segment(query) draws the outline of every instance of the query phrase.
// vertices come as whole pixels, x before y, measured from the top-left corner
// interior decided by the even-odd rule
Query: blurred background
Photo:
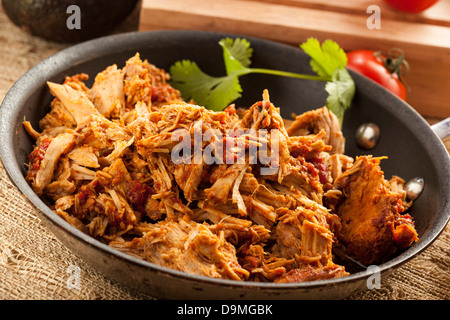
[[[7,68],[1,74],[0,98],[4,96],[10,82],[44,57],[75,43],[112,33],[169,29],[183,29],[219,31],[264,38],[297,46],[309,37],[315,37],[322,41],[329,38],[335,41],[348,52],[359,50],[379,51],[390,59],[398,58],[399,52],[403,53],[402,59],[407,61],[399,64],[401,85],[404,85],[402,97],[423,116],[433,121],[450,116],[450,88],[447,81],[450,71],[450,0],[345,0],[212,0],[208,1],[192,0],[69,0],[65,1],[45,0],[2,0],[1,22],[3,26],[0,41],[2,45],[0,68]],[[78,6],[79,12],[69,9],[71,5]],[[383,77],[378,69],[376,76]],[[391,85],[385,83],[384,86],[390,89]],[[78,30],[75,22],[79,23]]]

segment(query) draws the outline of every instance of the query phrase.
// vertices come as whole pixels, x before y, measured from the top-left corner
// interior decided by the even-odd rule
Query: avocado
[[[68,0],[64,1],[58,0],[2,0],[2,4],[5,12],[12,22],[24,30],[34,35],[50,40],[58,42],[79,42],[98,37],[106,34],[110,32],[122,22],[133,10],[139,0]]]

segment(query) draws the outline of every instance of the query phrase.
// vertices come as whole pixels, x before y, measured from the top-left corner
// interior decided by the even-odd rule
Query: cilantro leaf
[[[353,80],[345,67],[341,69],[336,69],[332,76],[332,80],[326,83],[325,89],[329,95],[327,98],[326,103],[327,108],[333,112],[338,118],[342,127],[343,121],[344,113],[351,105],[355,92],[355,85]]]
[[[347,63],[347,57],[344,51],[340,48],[338,44],[331,40],[325,40],[321,46],[317,39],[313,38],[309,38],[306,42],[300,45],[300,48],[304,50],[311,58],[310,64],[312,68],[319,76],[331,78],[333,76],[335,69],[341,69],[345,67]]]
[[[238,77],[232,76],[228,76],[221,79],[224,79],[214,88],[212,93],[210,94],[208,102],[204,105],[211,106],[212,110],[216,111],[220,111],[229,106],[231,102],[241,97],[242,89]]]
[[[251,73],[261,73],[303,79],[319,81],[327,81],[325,88],[329,95],[326,104],[329,109],[339,117],[342,126],[344,111],[350,107],[355,91],[354,81],[345,68],[347,61],[346,53],[333,40],[326,40],[321,45],[317,39],[311,38],[299,46],[311,57],[310,65],[317,75],[307,75],[277,70],[250,67],[253,50],[249,41],[242,38],[226,38],[219,41],[223,51],[223,57],[226,73],[224,77],[212,77],[203,72],[194,61],[184,60],[177,62],[169,68],[172,79],[171,84],[182,93],[184,100],[192,100],[201,105],[216,111],[222,110],[235,100],[241,96],[242,88],[239,82],[239,77]]]
[[[235,72],[243,70],[250,66],[251,58],[253,51],[248,40],[240,38],[234,40],[230,38],[226,38],[219,41],[219,43],[223,49],[223,56],[225,64],[227,74],[229,75]]]
[[[228,104],[241,96],[242,89],[236,76],[213,77],[206,74],[200,69],[196,63],[188,60],[177,61],[170,69],[172,79],[172,85],[180,91],[184,99],[187,100],[193,99],[197,103],[203,106],[207,106],[211,110],[219,111],[228,106]]]
[[[222,110],[226,107],[233,101],[241,97],[242,88],[241,88],[238,77],[249,72],[248,66],[250,65],[253,50],[250,46],[250,42],[245,39],[238,38],[234,40],[230,38],[226,38],[219,41],[223,51],[223,57],[227,75],[222,77],[213,77],[206,74],[200,69],[196,63],[188,60],[179,61],[170,67],[170,72],[172,79],[172,85],[181,92],[184,99],[187,100],[191,99],[200,105],[205,106],[212,110],[218,111]]]
[[[350,107],[355,93],[355,85],[353,80],[348,72],[345,68],[347,64],[347,57],[344,51],[340,48],[338,44],[331,40],[325,40],[321,46],[317,39],[313,38],[309,38],[306,42],[299,46],[311,57],[310,66],[320,76],[328,78],[328,81],[325,87],[326,92],[329,94],[326,101],[327,108],[333,112],[338,118],[342,127],[345,110]]]

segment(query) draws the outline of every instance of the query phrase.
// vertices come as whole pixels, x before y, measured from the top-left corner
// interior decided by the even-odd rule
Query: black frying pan
[[[138,52],[152,63],[167,70],[176,60],[189,59],[197,62],[204,71],[213,75],[224,75],[221,49],[217,42],[223,37],[234,35],[189,31],[160,31],[155,32],[121,34],[102,38],[68,48],[41,62],[20,78],[7,94],[0,109],[0,154],[4,165],[11,179],[36,208],[36,212],[54,234],[71,250],[108,277],[158,298],[179,299],[294,299],[343,298],[360,289],[365,289],[370,272],[360,271],[347,277],[311,282],[282,284],[266,283],[250,283],[208,278],[179,272],[137,259],[107,246],[74,228],[54,213],[34,193],[25,181],[27,159],[34,143],[21,124],[25,118],[36,128],[39,120],[49,111],[51,97],[45,81],[62,82],[66,76],[84,72],[91,76],[89,86],[97,73],[113,63],[123,68],[126,60]],[[450,215],[450,159],[441,141],[424,119],[407,104],[373,82],[351,71],[356,84],[356,93],[352,107],[345,115],[343,131],[347,141],[346,154],[353,156],[364,154],[389,157],[381,165],[387,179],[395,174],[407,180],[420,175],[425,179],[425,189],[410,211],[415,221],[420,240],[407,250],[379,266],[383,276],[418,254],[431,244],[445,227]],[[259,75],[248,75],[241,78],[244,95],[236,102],[237,106],[246,107],[261,99],[263,89],[269,89],[271,101],[280,108],[283,117],[290,118],[292,112],[298,113],[324,106],[326,96],[323,83],[311,81]],[[262,67],[302,73],[310,73],[309,59],[300,49],[247,36],[254,50],[252,67]],[[355,132],[358,126],[366,122],[374,122],[380,127],[381,137],[377,146],[369,151],[359,149],[355,143]]]

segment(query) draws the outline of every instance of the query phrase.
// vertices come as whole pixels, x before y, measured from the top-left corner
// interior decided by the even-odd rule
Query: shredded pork
[[[35,192],[49,201],[57,214],[77,228],[121,251],[156,264],[181,271],[212,277],[246,281],[298,282],[346,276],[345,267],[333,262],[334,245],[345,245],[349,255],[368,263],[392,253],[394,247],[408,247],[416,238],[407,237],[415,229],[411,218],[400,215],[403,181],[397,177],[388,184],[377,173],[379,163],[371,158],[352,158],[344,155],[345,142],[336,117],[324,107],[298,116],[288,127],[265,90],[262,99],[240,114],[231,106],[221,112],[215,112],[182,99],[180,92],[171,87],[169,74],[136,55],[121,69],[114,65],[97,74],[91,89],[86,86],[88,76],[84,74],[67,77],[62,84],[48,82],[49,89],[54,96],[49,113],[40,121],[38,131],[28,122],[24,122],[25,128],[36,141],[36,147],[30,155],[27,180]],[[373,226],[373,219],[378,219],[386,207],[392,208],[394,218],[390,219],[389,234],[384,227]],[[352,208],[366,210],[364,205],[372,210],[363,217],[355,219]],[[369,238],[359,231],[362,219],[370,232]],[[386,240],[378,245],[377,239],[380,229]],[[372,204],[374,195],[380,196],[380,205]],[[352,241],[361,238],[366,243],[362,246]],[[386,247],[388,252],[378,253],[380,247]]]

